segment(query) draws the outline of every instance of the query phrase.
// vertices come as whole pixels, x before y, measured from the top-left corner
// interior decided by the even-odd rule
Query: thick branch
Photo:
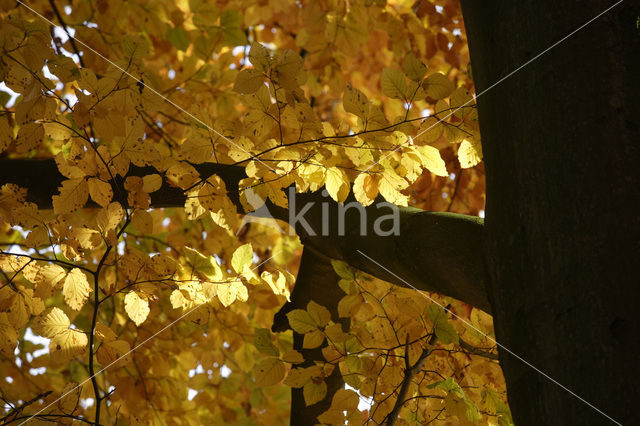
[[[306,228],[299,222],[295,223],[295,229],[305,246],[328,258],[340,259],[365,272],[397,285],[406,286],[405,281],[421,290],[435,292],[456,298],[490,313],[490,306],[485,287],[485,270],[483,258],[483,220],[475,217],[446,213],[428,212],[413,208],[398,207],[398,235],[381,236],[374,225],[381,220],[383,231],[388,231],[393,224],[391,219],[383,219],[393,211],[377,203],[360,210],[354,207],[346,208],[319,193],[296,194],[290,198],[290,210],[267,203],[268,212],[272,217],[292,223],[295,214],[305,212],[301,217],[309,224]],[[28,198],[42,208],[51,208],[51,199],[64,177],[60,175],[53,160],[20,160],[0,159],[0,184],[14,183],[28,189]],[[246,176],[242,167],[210,164],[193,165],[204,178],[216,173],[224,180],[232,202],[243,212],[239,199],[238,182]],[[183,191],[164,182],[161,189],[151,194],[152,207],[182,207],[186,198]],[[128,176],[142,176],[158,172],[154,168],[131,166]],[[121,186],[114,193],[124,193],[123,179],[117,176],[115,185]],[[383,265],[388,271],[378,266],[361,254],[365,254]]]

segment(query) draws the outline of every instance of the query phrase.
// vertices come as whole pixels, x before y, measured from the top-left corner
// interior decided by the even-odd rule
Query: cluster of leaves
[[[351,191],[366,206],[379,194],[391,203],[477,214],[483,203],[481,148],[468,56],[459,6],[452,0],[421,1],[417,3],[366,1],[300,4],[289,2],[167,2],[123,1],[75,2],[71,7],[40,0],[28,4],[45,19],[12,2],[0,1],[0,104],[0,155],[10,158],[54,158],[64,180],[48,211],[29,201],[25,188],[5,184],[0,191],[0,381],[6,419],[19,420],[37,414],[36,421],[81,421],[141,423],[243,423],[282,424],[288,416],[291,387],[302,388],[308,405],[324,397],[323,379],[337,367],[347,383],[375,405],[366,414],[359,413],[355,390],[340,390],[320,422],[383,420],[394,406],[394,393],[413,367],[407,392],[415,398],[402,406],[401,418],[418,422],[451,417],[473,422],[507,418],[502,378],[495,362],[456,347],[460,335],[481,347],[488,344],[423,299],[338,267],[346,294],[339,305],[340,315],[351,320],[349,331],[329,319],[326,308],[315,304],[288,314],[293,330],[303,334],[307,349],[324,345],[325,362],[303,369],[290,332],[270,334],[274,311],[288,298],[301,252],[298,239],[256,224],[240,229],[241,213],[228,194],[237,190],[246,211],[252,210],[245,189],[286,208],[285,188],[295,183],[298,193],[325,188],[334,200],[343,202]],[[207,163],[243,166],[247,174],[238,188],[227,188],[221,176],[201,176],[193,166]],[[188,195],[183,209],[151,209],[151,195],[168,184]],[[488,319],[460,305],[454,311],[489,333]],[[127,176],[133,166],[153,170],[144,176]]]

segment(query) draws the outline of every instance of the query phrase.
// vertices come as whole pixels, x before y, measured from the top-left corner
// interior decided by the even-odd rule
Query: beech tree
[[[637,145],[638,4],[590,2],[578,10],[544,1],[533,10],[513,4],[464,4],[466,31],[458,1],[265,2],[55,2],[0,2],[1,87],[0,142],[0,358],[3,422],[126,424],[357,424],[513,424],[544,424],[630,422],[637,395],[639,329],[633,315],[639,235]],[[483,146],[487,156],[486,227],[483,220],[485,196]]]

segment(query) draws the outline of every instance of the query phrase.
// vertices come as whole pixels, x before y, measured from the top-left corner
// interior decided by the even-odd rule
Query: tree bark
[[[640,333],[637,262],[640,257],[640,97],[640,2],[623,2],[484,94],[491,85],[609,7],[614,1],[559,2],[550,0],[526,3],[501,0],[490,2],[462,0],[477,92],[487,176],[486,252],[493,311],[498,339],[505,346],[606,414],[602,414],[501,349],[500,362],[506,377],[509,401],[516,425],[611,424],[611,418],[626,425],[638,422]]]

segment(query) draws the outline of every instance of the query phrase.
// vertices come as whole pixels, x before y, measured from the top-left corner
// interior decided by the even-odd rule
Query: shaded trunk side
[[[636,265],[640,256],[640,79],[640,2],[625,1],[478,98],[481,129],[486,162],[487,192],[485,239],[493,311],[499,342],[621,423],[632,424],[637,421],[636,405],[640,398],[637,381],[640,376],[640,324],[637,313],[639,276]],[[463,0],[463,8],[478,94],[613,4],[609,1],[561,2],[546,0],[530,3],[502,1],[486,2]],[[499,354],[507,383],[509,401],[516,424],[611,424],[610,420],[504,351]]]

